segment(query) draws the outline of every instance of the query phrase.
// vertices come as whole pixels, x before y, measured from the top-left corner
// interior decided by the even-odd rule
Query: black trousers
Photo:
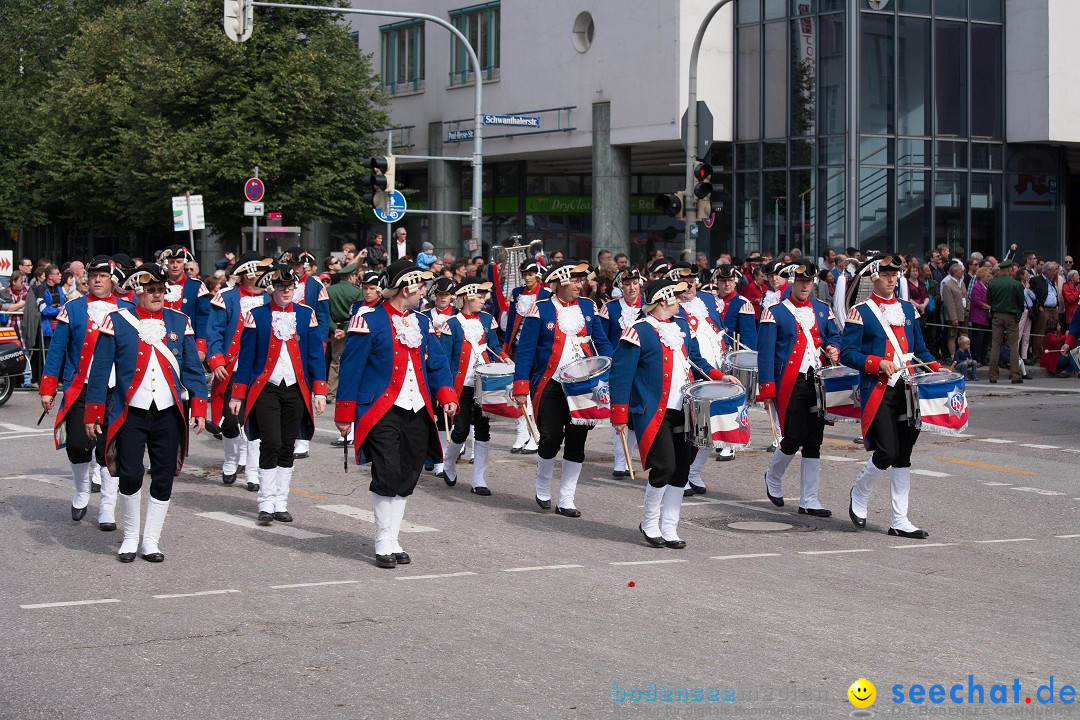
[[[562,457],[567,461],[580,463],[584,461],[584,448],[590,426],[576,425],[571,423],[569,407],[561,385],[552,379],[545,387],[536,408],[539,437],[538,454],[540,458],[551,459],[556,456],[565,438],[565,446]]]
[[[907,413],[906,389],[900,381],[894,387],[887,387],[867,437],[868,445],[873,451],[872,461],[877,468],[884,469],[891,467],[904,468],[911,466],[911,454],[920,433],[905,420],[899,419]]]
[[[400,496],[408,497],[414,490],[422,470],[425,453],[435,428],[425,408],[413,413],[396,406],[392,406],[368,433],[362,445],[362,450],[370,460],[372,477],[369,490],[378,495],[388,497]]]
[[[801,375],[796,381],[786,410],[784,428],[784,436],[780,444],[780,451],[788,455],[793,455],[801,449],[803,458],[820,458],[820,449],[822,444],[825,424],[824,418],[817,411],[817,387],[815,382]]]
[[[284,387],[268,384],[263,388],[250,411],[256,425],[260,444],[259,468],[264,469],[272,469],[276,467],[292,468],[294,460],[294,445],[300,423],[305,407],[299,383]]]
[[[698,448],[690,443],[685,424],[684,410],[667,409],[646,459],[646,467],[649,471],[649,484],[653,487],[660,488],[669,485],[683,487],[687,483],[689,469],[696,457]]]
[[[222,423],[220,427],[222,432],[223,437],[232,439],[240,436],[240,426],[238,416],[232,413],[229,408],[229,404],[232,397],[233,380],[231,375],[229,381],[225,389]]]
[[[67,412],[64,420],[66,431],[66,452],[69,462],[75,464],[89,463],[92,456],[96,456],[97,462],[101,465],[105,465],[105,432],[99,433],[96,441],[91,440],[86,433],[84,420],[85,402],[85,389],[71,405]]]
[[[143,458],[146,451],[149,455],[151,480],[150,494],[155,500],[166,501],[170,499],[177,461],[184,430],[182,417],[175,407],[160,410],[153,404],[150,409],[128,408],[128,414],[116,437],[117,461],[119,473],[119,492],[125,495],[133,494],[142,488],[144,472]]]
[[[450,440],[455,443],[463,443],[468,436],[470,425],[475,428],[474,439],[479,442],[486,442],[490,440],[490,419],[484,416],[479,405],[474,402],[475,394],[475,388],[468,386],[463,386],[459,399],[459,411],[455,418]]]

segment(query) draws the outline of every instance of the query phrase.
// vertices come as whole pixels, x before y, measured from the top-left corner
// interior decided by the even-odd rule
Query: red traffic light
[[[704,182],[711,181],[713,174],[713,170],[712,166],[706,163],[700,163],[695,166],[693,174],[694,179],[699,182]]]

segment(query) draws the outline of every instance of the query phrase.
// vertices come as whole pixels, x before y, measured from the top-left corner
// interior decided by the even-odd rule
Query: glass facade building
[[[782,250],[795,247],[818,254],[825,248],[855,247],[918,254],[940,243],[999,256],[1010,242],[1058,258],[1063,245],[1061,180],[1066,176],[1064,152],[1052,145],[1009,145],[1005,133],[1005,12],[1003,0],[736,0],[734,143],[714,150],[714,163],[725,166],[731,207],[729,246],[740,256],[753,249]],[[848,126],[855,121],[857,143],[849,142]]]

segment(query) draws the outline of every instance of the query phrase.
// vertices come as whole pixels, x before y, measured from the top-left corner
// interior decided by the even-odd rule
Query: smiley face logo
[[[864,678],[860,678],[851,685],[848,690],[848,699],[855,708],[863,709],[870,707],[876,699],[876,689],[874,685]]]

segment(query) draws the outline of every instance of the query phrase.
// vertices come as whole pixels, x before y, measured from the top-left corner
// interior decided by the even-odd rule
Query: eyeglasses
[[[165,295],[165,287],[144,287],[141,293],[148,295]]]

